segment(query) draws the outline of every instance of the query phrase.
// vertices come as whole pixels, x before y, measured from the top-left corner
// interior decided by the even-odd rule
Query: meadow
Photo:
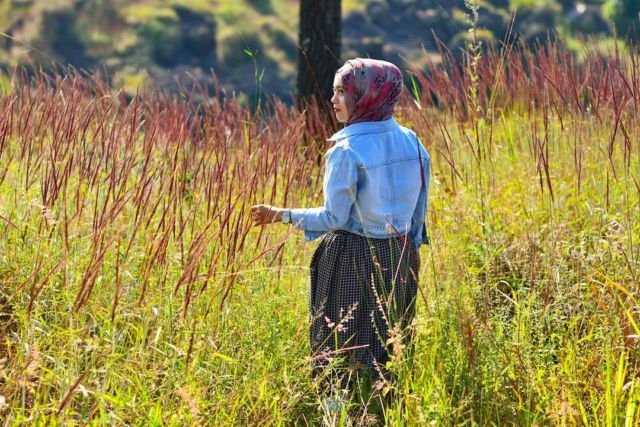
[[[7,76],[0,89],[0,417],[6,425],[317,425],[329,416],[320,409],[317,387],[312,381],[307,329],[308,264],[317,242],[305,243],[302,234],[284,226],[252,227],[248,210],[256,202],[295,207],[321,205],[322,159],[331,130],[318,106],[302,112],[273,99],[257,112],[213,92],[203,104],[204,89],[187,83],[180,97],[149,90],[130,99],[106,86],[98,76],[70,71],[63,75]],[[398,354],[390,366],[398,380],[381,390],[393,400],[377,414],[377,422],[395,426],[450,425],[569,425],[634,426],[640,424],[640,308],[638,292],[640,281],[640,70],[637,53],[587,50],[580,63],[560,45],[549,43],[532,50],[519,45],[478,55],[459,65],[443,47],[441,63],[413,73],[395,118],[415,130],[431,154],[432,169],[428,217],[431,245],[422,247],[415,351],[411,358]],[[374,403],[353,401],[336,424],[368,425],[376,421],[365,413]]]

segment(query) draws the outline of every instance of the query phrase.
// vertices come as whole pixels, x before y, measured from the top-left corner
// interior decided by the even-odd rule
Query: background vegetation
[[[381,388],[390,405],[356,397],[341,414],[328,413],[311,378],[307,333],[307,266],[315,246],[287,227],[251,228],[248,207],[263,202],[284,206],[312,206],[321,203],[322,156],[329,130],[318,107],[303,113],[276,98],[250,109],[237,89],[255,95],[260,85],[271,93],[290,91],[295,55],[296,3],[282,1],[44,2],[1,0],[2,60],[8,70],[21,62],[33,68],[0,74],[0,420],[7,425],[316,425],[333,417],[337,424],[440,425],[580,425],[633,426],[640,424],[639,341],[640,214],[640,72],[637,48],[614,43],[613,22],[633,41],[635,3],[623,0],[598,3],[503,1],[482,2],[471,32],[465,2],[345,1],[344,57],[368,54],[396,61],[401,53],[408,88],[397,112],[397,120],[418,132],[432,156],[429,222],[432,245],[422,248],[416,344],[412,357],[398,346],[391,367],[399,379]],[[104,72],[40,72],[54,59],[84,67],[101,67]],[[513,37],[505,36],[516,7]],[[582,32],[602,35],[597,39],[581,38]]]
[[[251,228],[247,209],[257,201],[286,206],[312,206],[321,203],[321,166],[317,165],[327,131],[316,108],[304,115],[275,99],[257,113],[241,106],[236,99],[204,96],[187,92],[177,98],[148,92],[129,100],[97,77],[72,74],[52,78],[40,73],[31,78],[16,75],[2,82],[0,95],[0,417],[9,425],[315,425],[329,417],[311,380],[307,332],[307,265],[315,246],[287,227]],[[640,421],[638,278],[640,274],[640,144],[640,76],[636,53],[586,50],[580,63],[562,45],[550,43],[533,50],[521,45],[484,53],[472,46],[463,64],[446,51],[423,72],[416,69],[397,114],[398,121],[414,129],[430,150],[433,168],[429,214],[431,246],[422,248],[415,354],[411,358],[399,348],[390,367],[399,378],[382,389],[392,402],[382,411],[370,401],[353,401],[340,416],[342,424],[437,425],[583,425],[636,426]]]
[[[146,0],[142,1],[106,0],[0,0],[0,30],[8,35],[0,37],[0,68],[10,69],[17,64],[49,68],[53,60],[83,68],[91,67],[103,70],[110,83],[134,95],[137,85],[154,83],[177,94],[180,90],[176,77],[186,82],[196,81],[214,91],[217,84],[230,95],[235,91],[255,99],[257,80],[267,95],[276,95],[288,102],[295,87],[298,5],[297,0]],[[369,56],[424,69],[428,61],[439,59],[437,39],[441,41],[457,55],[469,37],[467,11],[463,0],[343,0],[343,59],[358,56]],[[582,46],[594,43],[611,44],[615,27],[621,37],[627,35],[639,21],[640,4],[634,0],[543,0],[481,0],[480,4],[478,37],[497,46],[503,41],[513,19],[514,32],[530,45],[545,41],[548,35],[562,38],[571,51],[579,52]]]

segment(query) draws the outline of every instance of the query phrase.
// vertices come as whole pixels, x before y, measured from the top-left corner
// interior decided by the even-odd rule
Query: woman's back
[[[410,130],[397,124],[393,118],[384,121],[356,123],[340,131],[330,139],[337,142],[328,155],[330,161],[335,151],[345,150],[354,162],[357,169],[357,188],[348,220],[341,228],[353,232],[377,238],[384,238],[397,233],[405,235],[411,231],[412,218],[419,201],[422,188],[421,172],[428,180],[429,172],[429,156],[417,139],[416,135]],[[347,177],[349,164],[340,164],[337,173]],[[344,185],[338,181],[337,185]],[[420,168],[420,159],[423,164]]]

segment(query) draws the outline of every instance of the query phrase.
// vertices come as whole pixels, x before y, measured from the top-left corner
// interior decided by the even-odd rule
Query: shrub
[[[215,58],[216,54],[216,23],[211,15],[202,13],[183,6],[173,6],[179,18],[180,23],[183,54],[191,59],[183,62],[192,62],[199,63],[206,58]],[[210,64],[212,61],[204,61]]]
[[[608,35],[610,31],[609,25],[602,15],[599,7],[588,7],[586,10],[574,13],[569,16],[569,22],[571,29],[575,32],[579,32],[589,34],[596,34],[598,33]]]
[[[248,3],[255,9],[262,14],[273,14],[274,12],[273,6],[271,2],[271,0],[247,0]]]
[[[86,54],[86,48],[81,36],[76,29],[77,11],[74,7],[55,3],[39,5],[34,13],[35,17],[25,37],[29,43],[36,47],[39,51],[35,53],[36,62],[48,65],[52,65],[53,60],[63,63],[67,63],[79,68],[88,68],[91,64]]]
[[[619,34],[625,36],[629,36],[632,42],[640,40],[640,3],[636,0],[608,0],[603,7],[604,13],[614,24]]]
[[[179,23],[176,19],[166,17],[156,17],[143,24],[140,28],[140,34],[150,47],[152,56],[155,62],[164,66],[171,66],[177,63],[176,59],[180,52],[182,46],[181,33]]]

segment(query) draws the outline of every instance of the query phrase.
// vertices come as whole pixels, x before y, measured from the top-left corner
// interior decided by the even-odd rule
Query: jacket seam
[[[366,166],[369,170],[375,169],[381,167],[397,163],[407,162],[409,161],[416,160],[419,158],[416,156],[408,156],[397,159],[389,160],[382,162],[381,162]]]

